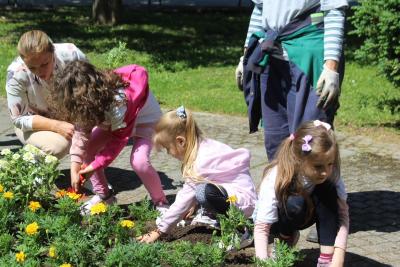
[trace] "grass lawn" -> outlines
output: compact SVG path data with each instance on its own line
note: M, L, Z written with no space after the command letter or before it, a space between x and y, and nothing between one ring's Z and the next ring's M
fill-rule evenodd
M92 63L100 67L111 68L126 64L133 63L144 65L150 71L150 86L164 108L173 108L182 104L194 110L246 116L246 108L242 93L237 90L234 78L234 71L241 52L251 10L215 12L207 11L202 12L192 11L178 12L174 11L126 10L124 23L114 27L94 25L89 18L90 12L88 8L63 8L51 12L41 11L0 11L0 84L5 84L6 68L16 54L15 47L21 34L30 29L41 29L47 32L55 42L73 42L88 56ZM399 109L400 91L379 74L375 66L361 66L353 62L347 62L346 73L341 96L341 104L336 121L341 127L373 129L377 127L386 129L396 135L400 132L400 114ZM0 95L5 98L5 90L2 89Z

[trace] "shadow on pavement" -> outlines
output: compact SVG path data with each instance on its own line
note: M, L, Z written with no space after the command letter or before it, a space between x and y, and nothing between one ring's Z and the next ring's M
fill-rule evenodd
M391 265L381 263L367 257L356 254L350 252L346 252L346 256L344 266L349 267L390 267ZM317 264L317 260L319 256L319 249L303 249L299 252L304 255L305 255L305 257L303 261L296 264L295 266L298 267L303 267L316 266Z
M381 190L383 191L374 191L354 192L348 194L348 200L350 211L350 233L355 233L361 231L367 231L374 230L378 232L386 232L388 233L400 231L400 192L387 191Z
M109 183L111 184L115 192L118 193L122 191L133 190L141 186L142 182L141 181L134 171L127 170L113 167L108 167L105 172ZM56 181L56 186L60 189L64 189L70 187L70 170L68 169L61 170L61 175ZM175 189L177 187L173 184L174 180L170 178L163 172L158 172L164 190Z

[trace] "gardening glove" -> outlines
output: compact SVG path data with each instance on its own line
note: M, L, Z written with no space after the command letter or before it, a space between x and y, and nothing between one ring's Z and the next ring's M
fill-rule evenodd
M325 110L331 105L336 103L340 94L339 79L339 74L335 71L328 68L324 64L323 70L318 80L316 90L316 94L319 95L319 99L317 103L317 107Z
M235 71L236 80L239 90L243 91L243 57L244 56L240 57L240 60Z

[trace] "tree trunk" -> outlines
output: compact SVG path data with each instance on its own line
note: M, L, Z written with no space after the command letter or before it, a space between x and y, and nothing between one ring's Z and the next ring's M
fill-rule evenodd
M105 24L114 25L120 22L122 9L122 0L93 0L92 9L92 17L95 22L101 24Z

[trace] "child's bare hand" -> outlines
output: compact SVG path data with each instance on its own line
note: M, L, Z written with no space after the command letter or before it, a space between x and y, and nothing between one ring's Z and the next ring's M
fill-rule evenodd
M94 167L93 169L92 165L89 165L87 166L81 170L80 170L78 174L81 175L83 175L87 178L85 179L91 178L89 177L93 174L94 170Z
M70 171L71 175L71 186L77 193L80 188L80 182L79 171L81 167L81 164L76 162L72 162L71 165Z
M156 241L161 236L159 232L157 231L152 231L148 233L138 237L135 239L141 243L152 243Z
M194 205L189 209L187 213L184 217L185 220L189 219L194 213L197 207L196 203L195 205Z

